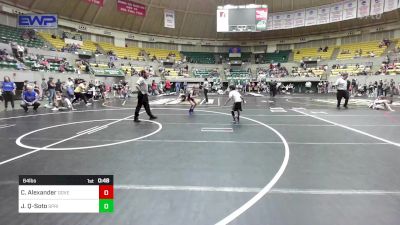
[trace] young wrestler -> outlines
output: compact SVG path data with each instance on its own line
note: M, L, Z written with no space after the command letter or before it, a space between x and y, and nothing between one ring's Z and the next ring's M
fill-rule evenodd
M69 109L70 110L75 110L71 102L68 97L62 94L61 92L57 91L56 90L56 94L54 100L54 108L51 110L56 111Z
M197 102L196 104L194 97L193 99L194 92L194 88L192 88L188 90L188 94L186 99L188 100L191 105L189 110L189 114L192 115L194 112L194 110L197 105Z
M240 117L240 111L242 111L242 101L244 104L244 100L240 93L237 91L235 86L231 84L230 88L229 97L225 103L226 106L228 102L233 99L234 103L232 107L231 113L233 118L233 123L239 123ZM237 117L235 117L235 110L237 113Z
M369 109L370 108L377 110L382 110L395 111L390 106L390 105L392 102L393 101L389 98L391 97L387 98L384 96L379 96L374 102L369 105Z

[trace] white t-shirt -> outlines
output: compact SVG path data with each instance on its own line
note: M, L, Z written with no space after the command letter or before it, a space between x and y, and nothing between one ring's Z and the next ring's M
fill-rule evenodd
M148 88L147 86L146 79L145 79L142 77L140 77L137 81L136 83L139 88L139 89L142 94L148 94Z
M234 100L235 104L237 102L242 102L241 94L236 90L232 90L231 92L230 90L229 97L229 98Z
M66 83L66 86L69 87L73 88L74 86L74 85L73 81L68 80Z
M209 82L208 81L204 81L203 86L205 90L209 90Z
M347 80L345 80L341 77L336 81L335 85L337 88L337 90L347 90Z

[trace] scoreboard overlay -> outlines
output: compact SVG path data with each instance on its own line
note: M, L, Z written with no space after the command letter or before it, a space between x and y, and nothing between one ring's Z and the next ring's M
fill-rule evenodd
M19 181L18 194L19 200L18 209L19 213L113 213L114 209L114 183L113 175L19 175Z

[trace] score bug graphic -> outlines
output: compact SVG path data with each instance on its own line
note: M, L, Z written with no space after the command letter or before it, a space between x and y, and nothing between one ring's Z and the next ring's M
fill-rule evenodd
M114 213L114 196L113 175L25 175L20 175L19 180L19 212L22 213Z

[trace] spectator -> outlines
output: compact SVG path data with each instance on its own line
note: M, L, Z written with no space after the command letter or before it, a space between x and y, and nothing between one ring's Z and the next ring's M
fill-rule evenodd
M49 94L48 92L48 103L49 101L48 107L52 106L53 104L53 100L55 95L56 89L55 91L56 85L52 77L50 77L48 83L47 81L48 90Z
M28 84L27 89L27 90L23 92L22 97L21 107L23 108L25 112L28 112L28 108L29 106L33 106L33 110L36 112L39 106L40 106L38 94L34 91L32 86Z
M43 100L44 96L45 96L47 91L48 91L48 85L46 81L45 82L45 78L42 78L41 89L40 95L40 99Z
M375 54L372 50L369 55L371 56L369 57L375 57Z
M40 88L38 84L37 85L37 81L34 81L33 84L34 90L38 95L39 97L40 95Z
M7 56L8 54L6 50L7 49L2 49L4 50L0 50L0 61L6 61L7 60Z
M171 83L169 80L166 80L165 85L166 94L169 95L170 95Z
M175 87L176 95L179 96L181 88L181 83L180 82L176 82L175 85Z
M157 82L156 84L155 80L153 80L151 85L151 89L152 91L151 95L157 95L158 93L157 88L158 90L157 86Z
M24 80L23 89L23 91L26 91L27 89L27 85L28 87L29 81L28 80Z
M41 60L40 65L42 65L46 71L49 70L50 70L50 64L47 59L42 59L42 62Z
M383 83L382 78L377 85L377 96L379 96L383 95Z
M390 84L386 79L383 86L384 97L385 96L386 98L386 96L391 94L390 89L391 91Z
M61 92L62 90L62 84L60 80L61 79L57 79L56 86L55 87L55 91L57 91Z
M311 93L311 91L312 83L309 81L308 81L305 83L306 93Z
M73 99L74 95L74 83L72 79L73 78L68 78L68 79L65 85L66 95L70 100Z

